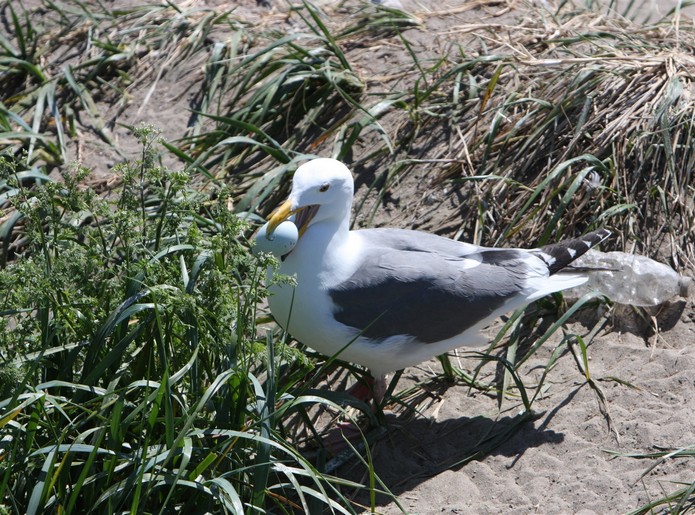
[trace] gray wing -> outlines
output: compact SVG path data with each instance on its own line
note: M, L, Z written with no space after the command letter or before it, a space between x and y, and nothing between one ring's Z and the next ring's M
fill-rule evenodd
M368 250L360 266L350 278L328 292L335 305L334 317L340 322L356 329L363 335L376 340L395 335L409 335L424 343L438 342L457 335L489 316L508 301L521 293L530 268L525 261L529 255L523 251L510 249L485 249L420 232L388 229L359 231L368 239Z
M458 258L475 255L483 248L475 245L446 238L429 233L412 230L389 228L374 228L356 231L367 241L370 246L412 252L421 252L435 254L445 258Z

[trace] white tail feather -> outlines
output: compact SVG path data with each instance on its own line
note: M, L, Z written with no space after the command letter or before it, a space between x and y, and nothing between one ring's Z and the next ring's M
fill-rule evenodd
M568 273L558 273L549 277L539 278L532 278L528 280L528 285L531 292L527 297L528 302L533 301L552 293L579 286L583 284L588 280L588 276Z

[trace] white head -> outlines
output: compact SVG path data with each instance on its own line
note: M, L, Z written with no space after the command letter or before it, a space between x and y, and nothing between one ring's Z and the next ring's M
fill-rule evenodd
M334 159L326 158L317 158L299 166L294 175L292 187L288 200L278 208L269 220L269 234L281 223L291 215L295 215L295 223L299 230L300 237L310 225L324 221L333 220L339 225L347 222L352 203L354 190L354 184L351 172L344 164Z

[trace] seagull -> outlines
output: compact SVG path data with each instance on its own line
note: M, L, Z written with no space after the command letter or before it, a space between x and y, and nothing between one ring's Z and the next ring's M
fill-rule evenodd
M328 158L317 158L300 165L294 174L290 196L269 218L267 228L269 236L283 222L290 219L298 228L298 240L290 252L282 257L278 273L296 277L295 284L270 282L268 305L277 323L296 339L320 353L364 366L376 379L374 397L379 403L385 391L385 374L412 366L460 347L484 345L487 340L480 332L494 319L549 294L583 284L588 278L578 270L572 270L570 263L610 235L608 230L600 229L580 237L535 249L487 248L419 231L394 228L349 229L355 182L350 171L342 162Z

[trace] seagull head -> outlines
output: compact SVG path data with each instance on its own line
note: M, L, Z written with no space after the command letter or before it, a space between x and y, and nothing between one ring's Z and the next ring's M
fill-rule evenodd
M276 209L269 219L267 233L272 235L279 224L294 215L294 222L298 229L300 238L311 225L325 221L333 221L338 225L348 222L354 189L354 184L351 172L344 164L334 159L326 158L317 158L299 166L294 175L291 192L288 199Z

